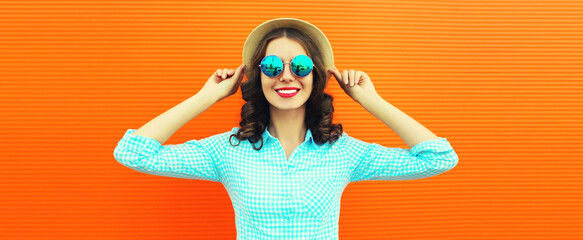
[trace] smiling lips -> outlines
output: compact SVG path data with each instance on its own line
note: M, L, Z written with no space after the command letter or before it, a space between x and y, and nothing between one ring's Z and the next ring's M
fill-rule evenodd
M294 96L298 93L300 89L299 88L291 87L282 87L284 88L279 88L275 90L277 92L280 97L289 98Z

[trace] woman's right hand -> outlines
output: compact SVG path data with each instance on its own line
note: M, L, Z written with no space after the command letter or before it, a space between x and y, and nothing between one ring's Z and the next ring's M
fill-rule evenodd
M217 102L237 92L238 89L244 76L244 70L245 66L242 64L236 69L218 69L208 80L200 91L211 96L215 97Z

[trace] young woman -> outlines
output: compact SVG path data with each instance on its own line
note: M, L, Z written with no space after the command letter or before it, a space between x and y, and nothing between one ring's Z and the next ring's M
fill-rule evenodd
M338 225L341 193L349 183L368 180L402 180L426 178L446 172L458 164L458 156L445 138L438 137L419 123L380 97L367 74L361 71L349 70L340 71L334 67L332 50L326 36L314 25L298 19L281 18L268 21L255 28L248 37L243 49L243 63L237 69L217 69L198 93L152 120L137 130L129 128L114 151L114 156L121 164L137 171L154 175L221 182L226 188L233 203L238 239L338 239ZM391 148L353 138L344 132L341 125L332 123L332 97L324 92L327 81L332 75L348 95L393 130L409 145L410 149ZM245 103L242 108L240 125L229 131L199 140L192 140L178 145L161 145L179 128L217 102L235 93L240 85ZM240 83L245 73L248 81Z

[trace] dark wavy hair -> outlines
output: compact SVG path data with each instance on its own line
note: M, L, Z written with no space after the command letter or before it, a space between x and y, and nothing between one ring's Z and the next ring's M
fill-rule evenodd
M341 124L332 124L334 108L332 103L333 99L329 94L323 93L327 83L327 73L320 52L316 47L315 42L307 35L293 28L278 28L265 35L259 43L254 55L251 66L246 66L245 73L248 79L241 84L242 97L246 102L241 109L241 120L239 123L240 127L237 133L230 136L229 140L232 146L238 146L241 140L248 140L252 143L255 150L260 150L263 145L263 139L261 135L270 122L269 103L266 99L261 86L261 72L258 66L265 55L267 46L269 42L275 39L283 37L289 38L298 41L306 50L308 55L313 61L315 66L312 71L313 77L313 85L311 94L306 103L306 108L305 121L307 128L311 130L314 138L315 142L320 143L328 142L333 143L342 135L343 129ZM230 141L233 136L239 141L235 145ZM254 146L256 142L260 142L258 147Z

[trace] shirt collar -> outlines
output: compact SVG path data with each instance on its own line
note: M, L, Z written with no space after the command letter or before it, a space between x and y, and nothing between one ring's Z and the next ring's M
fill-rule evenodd
M268 126L267 125L263 133L262 132L262 136L264 143L267 143L271 138L271 140L275 140L278 138L276 138L270 134L268 130ZM314 142L313 136L310 129L308 127L305 137L304 142L310 142L315 145L316 145L315 140Z

